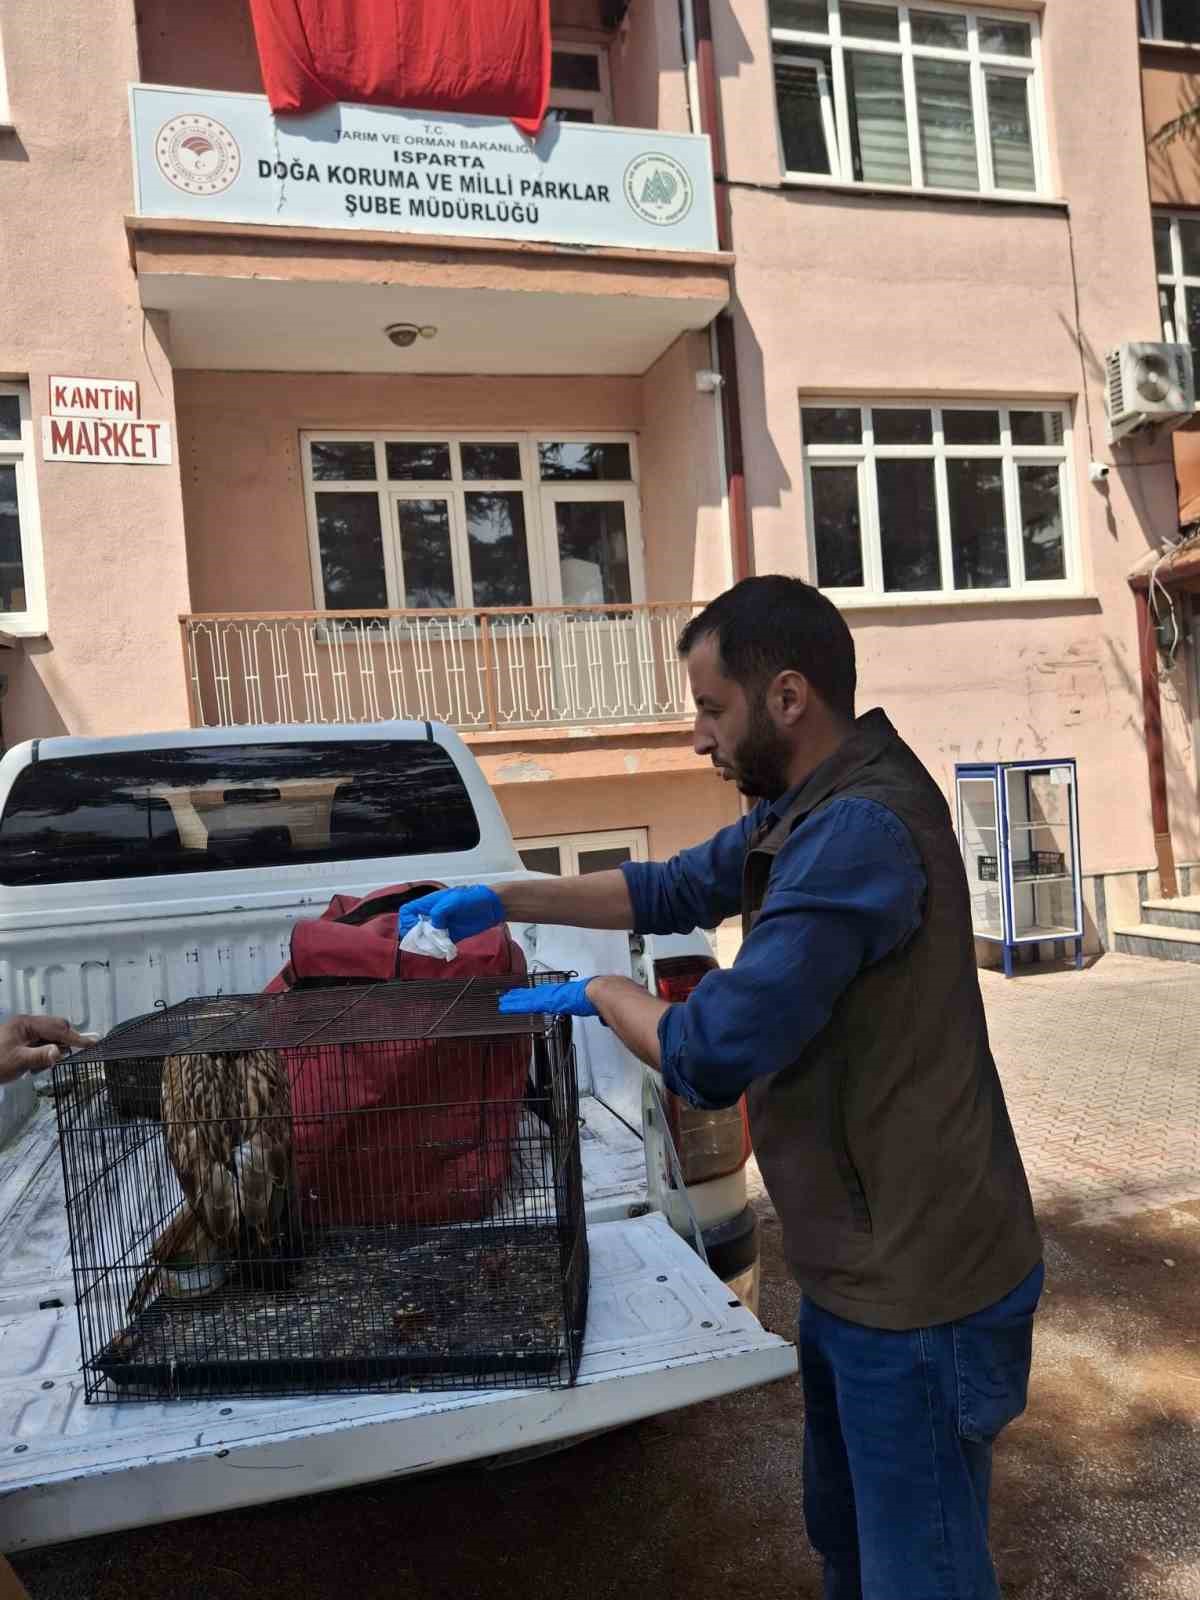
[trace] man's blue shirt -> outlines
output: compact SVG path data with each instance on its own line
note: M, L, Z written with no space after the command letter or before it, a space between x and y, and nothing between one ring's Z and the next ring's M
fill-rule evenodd
M695 1106L717 1108L735 1103L752 1079L788 1067L826 1024L839 997L857 975L905 942L920 926L926 887L924 868L909 831L894 813L874 801L852 797L834 800L795 828L776 856L762 910L731 968L710 972L687 1000L666 1010L659 1025L662 1074L668 1087ZM636 932L681 933L712 927L741 910L743 864L752 836L784 813L797 790L769 806L763 801L744 818L664 863L626 863L623 868L634 910Z

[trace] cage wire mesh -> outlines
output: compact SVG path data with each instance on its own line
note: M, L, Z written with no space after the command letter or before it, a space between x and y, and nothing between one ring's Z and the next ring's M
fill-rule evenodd
M563 974L541 973L525 978L326 984L279 994L194 999L127 1022L55 1067L55 1089L87 1400L561 1385L576 1378L585 1327L588 1279L575 1062L568 1019L498 1014L498 997L509 988L561 981Z

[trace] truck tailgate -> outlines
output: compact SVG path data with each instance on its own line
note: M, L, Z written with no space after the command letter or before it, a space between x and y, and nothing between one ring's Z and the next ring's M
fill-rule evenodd
M578 1383L572 1388L156 1403L134 1402L85 1406L79 1376L80 1353L74 1307L10 1310L0 1315L0 1548L10 1552L99 1533L285 1498L426 1470L572 1437L790 1375L796 1370L795 1347L764 1329L657 1214L591 1226L592 1279L587 1337Z

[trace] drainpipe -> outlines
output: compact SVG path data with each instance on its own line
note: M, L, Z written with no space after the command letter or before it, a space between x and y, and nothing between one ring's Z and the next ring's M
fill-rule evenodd
M1171 838L1155 632L1150 612L1148 589L1138 588L1134 590L1139 648L1146 752L1148 762L1153 831L1161 894L1165 899L1175 898L1178 892L1175 860Z
M751 573L749 526L746 501L735 324L729 309L721 312L709 329L711 364L721 376L718 459L727 511L732 576L735 583ZM732 229L729 190L725 180L725 154L720 119L719 96L712 31L710 0L680 0L691 126L709 134L714 175L719 248L727 252L732 250Z

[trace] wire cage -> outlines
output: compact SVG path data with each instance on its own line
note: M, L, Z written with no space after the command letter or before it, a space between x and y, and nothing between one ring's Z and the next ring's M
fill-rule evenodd
M194 999L130 1021L55 1066L55 1091L87 1400L562 1385L577 1376L587 1312L588 1272L575 1061L568 1018L500 1015L497 998L510 988L562 981L562 975L368 984L336 980L279 994Z

